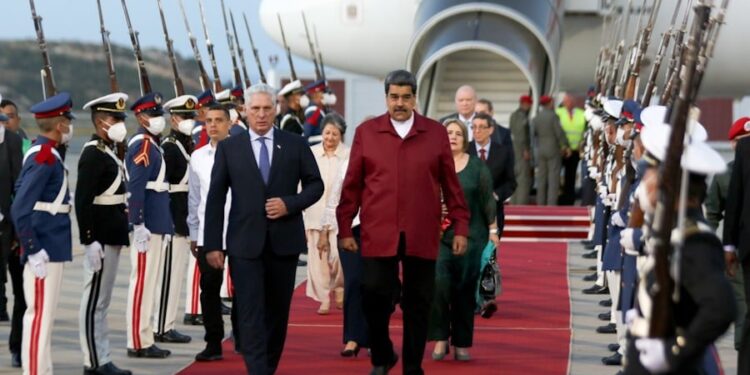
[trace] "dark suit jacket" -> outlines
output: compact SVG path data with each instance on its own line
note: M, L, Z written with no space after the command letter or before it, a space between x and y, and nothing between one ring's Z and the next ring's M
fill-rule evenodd
M488 158L486 163L491 173L493 181L493 188L494 192L498 197L498 203L501 204L514 193L517 186L514 170L514 157L512 147L498 144L491 140ZM469 145L467 152L471 155L478 156L476 146L476 144L473 140Z
M271 167L268 185L264 184L252 150L250 135L247 131L218 143L207 201L205 216L206 220L204 247L207 251L222 249L222 237L226 196L228 189L232 191L232 200L228 223L226 240L228 255L243 258L258 258L269 240L268 248L276 255L298 255L306 246L302 211L319 200L323 193L324 187L315 159L308 144L302 137L276 129L272 137L274 142ZM286 216L273 220L266 218L265 205L266 199L278 197L284 201L288 211ZM301 181L302 190L297 192Z
M513 146L510 130L496 123L493 118L493 124L495 128L491 136L491 141L497 143L500 145L506 146L510 146L511 150ZM440 119L439 122L442 124L449 119L459 119L458 114L459 113L455 112ZM468 130L471 131L471 129Z
M723 239L724 245L731 245L737 248L739 258L742 260L750 254L750 231L748 227L750 224L750 161L750 138L744 138L739 140L736 147L735 156L727 197L727 202L732 202L726 206Z
M15 184L20 172L22 165L22 141L20 136L6 129L4 135L4 140L0 145L0 211L5 216L4 221L11 222L10 211L10 207L15 188Z

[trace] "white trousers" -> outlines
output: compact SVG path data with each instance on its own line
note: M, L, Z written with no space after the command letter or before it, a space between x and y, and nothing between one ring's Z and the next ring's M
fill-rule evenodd
M196 315L202 314L200 299L200 294L201 290L200 285L200 279L201 275L197 260L194 256L190 255L188 261L186 283L185 285L186 293L185 314Z
M308 250L308 255L306 295L319 302L326 303L330 303L330 293L333 289L339 298L343 298L343 294L344 278L338 253L336 233L333 231L329 231L330 254L325 254L322 258L317 246L321 231L317 230L307 230Z
M598 245L594 248L597 252L597 279L595 285L602 287L606 286L607 281L605 277L605 273L602 269L603 265L602 259L603 245Z
M109 331L107 317L120 258L121 246L104 245L104 257L101 270L94 272L84 260L83 280L84 288L79 313L79 337L83 356L84 366L88 368L96 368L111 362L110 351Z
M190 251L190 239L185 236L174 235L162 253L160 277L157 279L154 307L155 314L153 318L154 333L162 334L174 329L178 313L178 309L188 262L192 255Z
M46 266L48 275L43 279L36 278L28 263L24 266L23 277L24 294L27 306L23 319L22 353L23 375L45 375L53 373L51 350L51 340L53 325L55 319L63 273L63 262L48 262Z
M148 251L141 253L132 248L130 252L131 268L126 315L127 348L138 350L150 347L154 344L152 320L154 309L154 299L157 284L162 268L160 261L166 246L164 235L152 234L150 238Z
M232 282L228 260L228 257L225 257L224 268L224 272L222 284L220 291L220 298L225 299L232 299L234 295L233 283Z

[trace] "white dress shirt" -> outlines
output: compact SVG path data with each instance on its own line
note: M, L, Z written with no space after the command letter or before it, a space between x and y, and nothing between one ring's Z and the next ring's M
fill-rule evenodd
M476 156L481 158L482 154L481 154L480 150L484 149L485 151L485 158L489 160L490 146L491 142L489 139L486 145L482 146L478 144L480 143L476 142L475 143L477 153Z
M394 128L400 137L403 139L407 136L413 125L414 121L414 114L412 113L411 117L405 121L401 122L402 121L397 121L392 118L390 120Z
M248 129L251 141L252 148L256 162L259 169L261 147L259 139L261 136L256 133L251 129ZM272 126L271 128L264 136L269 155L269 164L272 165L273 156L274 148L273 140L275 130Z
M463 122L466 125L468 133L468 138L467 138L469 142L473 141L472 121L476 114L477 113L472 113L472 115L468 118L463 117L459 112L458 117L459 121Z
M203 246L204 236L206 203L211 181L211 176L216 150L216 146L210 143L193 152L189 165L189 172L188 213L187 222L191 241L196 241L198 246ZM223 251L226 247L226 233L228 222L228 217L231 206L231 188L227 194L225 206Z

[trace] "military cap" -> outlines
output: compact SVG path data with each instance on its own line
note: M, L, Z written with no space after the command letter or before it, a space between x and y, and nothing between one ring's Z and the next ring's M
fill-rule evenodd
M325 81L321 79L313 82L307 85L306 85L304 89L306 93L310 93L319 92L325 91L326 86L326 82Z
M681 166L691 173L701 175L710 175L724 172L726 169L726 163L720 154L703 141L693 140L685 146L681 160ZM667 151L672 128L664 124L659 125L647 125L643 130L641 134L643 145L647 152L644 156L644 160L652 167L658 166L663 161Z
M640 120L645 127L660 125L669 126L666 121L667 107L663 106L653 105L646 108L641 111ZM691 140L696 141L705 142L708 137L707 131L703 125L697 122L688 123L688 130L685 136L689 136Z
M617 127L626 123L634 123L636 116L639 116L641 109L640 105L637 101L633 100L625 100L622 105L620 117L616 122Z
M232 97L232 98L240 100L242 102L244 102L244 87L241 85L237 85L233 88L232 88L230 93Z
M197 103L196 108L199 109L205 106L208 106L212 105L216 103L216 99L212 91L210 89L200 93L197 97Z
M551 97L547 95L544 95L540 97L539 102L541 105L545 105L551 102L552 100L552 98Z
M145 95L138 99L130 108L136 115L141 113L145 113L151 116L159 116L164 114L163 108L161 103L163 99L161 94L157 92L153 92Z
M71 110L73 106L72 100L70 94L66 92L62 92L60 93L32 106L30 109L36 119L57 117L58 116L64 116L70 119L74 119L76 117L72 114Z
M734 140L739 137L744 136L750 133L750 117L741 117L734 122L729 131L728 136L729 140Z
M278 95L283 96L285 97L294 93L302 93L305 91L300 80L296 80L286 84L279 92Z
M224 105L232 104L232 100L231 91L230 89L226 89L216 94L215 98L218 103Z
M118 119L124 119L127 117L126 110L126 102L128 98L128 95L124 93L119 92L117 93L113 93L91 100L83 106L83 110L91 109L92 112L105 112Z
M164 109L170 113L179 114L195 114L196 108L197 98L192 95L183 95L172 99L168 101L163 105Z
M603 109L606 116L611 118L618 119L622 112L623 105L623 101L613 97L606 100L603 104Z

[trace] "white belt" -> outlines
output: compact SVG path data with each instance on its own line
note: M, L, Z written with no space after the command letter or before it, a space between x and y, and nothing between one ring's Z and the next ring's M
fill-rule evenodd
M33 208L34 211L40 211L49 213L50 215L63 214L67 214L71 212L71 207L69 204L65 204L55 205L54 203L46 202L36 202Z
M185 184L170 184L169 187L169 193L188 192L189 190L189 185Z
M158 192L164 192L169 191L169 184L164 182L150 181L146 183L146 189L152 190Z
M124 204L127 202L127 198L125 194L119 194L115 195L101 195L94 198L93 203L95 205L115 205Z

